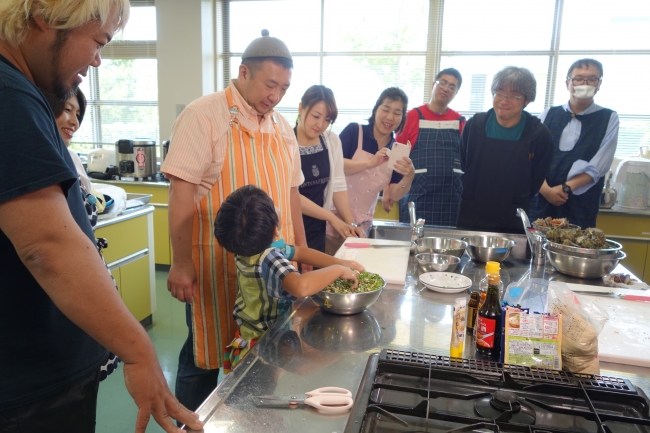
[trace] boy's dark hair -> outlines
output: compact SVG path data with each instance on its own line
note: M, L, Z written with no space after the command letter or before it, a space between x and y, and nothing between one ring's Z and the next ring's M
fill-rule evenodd
M460 90L462 83L462 77L460 73L457 69L453 68L447 68L442 70L436 75L435 79L436 81L440 79L443 75L449 75L455 77L458 81L458 85L457 90Z
M252 185L246 185L233 192L222 204L217 214L214 225L214 234L220 245L228 251L240 256L246 257L261 253L273 242L275 229L278 225L278 216L272 199L261 189Z
M370 125L373 125L375 122L375 118L378 108L383 104L386 99L393 101L397 101L402 102L403 106L402 113L402 118L400 123L394 132L397 134L401 133L402 130L406 121L407 108L408 104L408 97L403 90L396 87L391 87L386 89L382 92L377 100L375 105L373 108L371 116L368 120Z

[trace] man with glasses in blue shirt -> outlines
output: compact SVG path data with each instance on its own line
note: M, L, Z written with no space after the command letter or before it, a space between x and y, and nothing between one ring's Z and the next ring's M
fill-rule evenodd
M566 104L548 108L541 114L540 118L553 134L554 150L551 167L539 193L530 200L531 218L544 218L550 216L556 218L567 218L570 223L578 225L582 228L595 227L601 193L605 179L605 175L611 167L616 149L619 129L619 119L617 113L594 103L594 97L600 88L603 74L602 64L597 60L587 58L578 60L572 64L567 75L566 84L570 94L570 99Z

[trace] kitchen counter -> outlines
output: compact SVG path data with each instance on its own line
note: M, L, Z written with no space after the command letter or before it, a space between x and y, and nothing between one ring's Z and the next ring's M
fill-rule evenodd
M280 318L233 372L229 374L198 410L200 419L206 421L204 432L279 432L308 431L312 433L343 432L349 415L322 415L312 409L257 409L253 396L268 394L295 394L326 386L347 387L355 396L369 356L385 348L448 355L454 299L468 294L442 294L428 290L418 281L419 271L413 256L410 257L405 286L388 285L375 304L360 314L348 316L336 316L321 311L309 297L295 302L292 310ZM559 274L550 266L533 266L524 258L512 257L502 263L502 275L505 287L510 282L529 277L583 284L602 284L601 280L581 280ZM632 383L646 392L650 392L650 369L601 362L601 375L628 378ZM474 263L465 254L459 267L461 273L472 279L474 289L484 275L484 264ZM469 336L466 341L464 357L474 357ZM625 268L619 265L615 272L627 272Z
M645 216L650 217L650 209L640 210L628 209L624 209L619 207L615 205L615 206L609 209L599 209L599 213L610 214L622 215L635 216Z

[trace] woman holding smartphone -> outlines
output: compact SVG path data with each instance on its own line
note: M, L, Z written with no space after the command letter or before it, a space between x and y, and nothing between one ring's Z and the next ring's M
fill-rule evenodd
M346 177L351 208L356 224L366 232L371 225L380 191L384 191L384 202L389 206L403 197L409 190L415 174L413 165L408 156L396 161L393 170L388 169L388 154L395 141L393 132L401 130L405 123L408 99L405 93L400 88L392 87L382 92L373 109L367 125L351 123L340 133L344 160L344 170ZM329 237L334 233L328 232Z

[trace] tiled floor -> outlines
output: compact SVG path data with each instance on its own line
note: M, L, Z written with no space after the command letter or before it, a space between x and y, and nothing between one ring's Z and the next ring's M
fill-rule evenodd
M155 346L159 360L170 387L173 393L178 361L178 355L187 335L187 327L185 323L185 315L184 304L171 297L166 287L167 271L156 271L156 282L157 308L153 316L153 324L147 331ZM104 381L100 383L98 399L96 433L111 432L131 432L135 430L135 424L137 409L133 400L127 392L124 382L122 364L120 367ZM165 432L151 419L146 432Z

